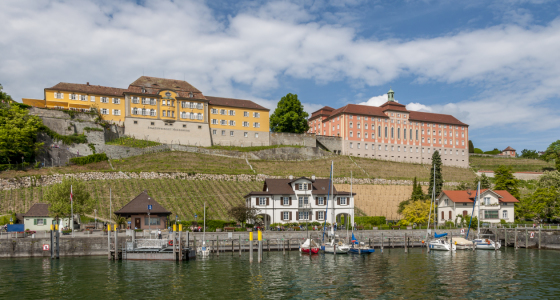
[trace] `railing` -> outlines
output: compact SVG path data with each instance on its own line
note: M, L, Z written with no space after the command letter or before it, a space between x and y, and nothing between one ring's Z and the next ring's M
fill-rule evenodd
M161 248L165 245L167 244L167 240L161 239L137 239L136 242L136 248Z

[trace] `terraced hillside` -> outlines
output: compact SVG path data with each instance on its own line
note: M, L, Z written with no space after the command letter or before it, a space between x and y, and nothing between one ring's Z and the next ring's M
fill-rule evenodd
M87 181L86 184L93 198L97 200L98 215L105 218L109 216L110 190L111 188L112 207L113 211L118 210L143 190L147 190L157 201L182 219L194 219L195 212L202 212L204 203L206 201L211 218L228 219L227 212L228 208L243 202L243 196L251 191L262 189L262 182L253 181L248 182L201 180L159 179L121 179L117 180L99 180ZM10 211L21 213L25 212L35 203L41 202L42 193L47 190L49 186L0 191L0 214Z
M555 167L553 163L537 159L511 158L488 157L476 156L470 156L470 164L473 169L478 170L493 170L497 169L499 165L503 165L510 166L514 172L542 172L542 171L554 169Z

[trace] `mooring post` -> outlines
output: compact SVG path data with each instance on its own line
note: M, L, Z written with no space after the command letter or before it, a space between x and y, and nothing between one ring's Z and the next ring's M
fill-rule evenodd
M538 249L541 249L541 228L539 225L538 240Z
M452 251L453 247L453 234L451 230L450 235L451 246L450 244L451 249Z
M60 249L59 245L60 237L60 233L57 229L56 234L56 259L59 259L60 255Z
M219 237L220 236L216 235L216 248L217 256L219 256L219 249L220 251L219 246Z
M107 246L108 244L108 259L111 260L111 243L110 239L111 233L111 225L109 224L107 224L107 230L108 242Z
M517 251L518 248L518 244L517 242L518 236L518 230L516 226L515 231L515 236L514 247Z
M234 253L234 245L233 238L232 236L231 242L231 246L232 256Z
M211 240L211 248L210 253L211 253L213 249L215 253L214 242L214 240Z
M287 254L286 253L286 247L284 238L282 239L282 243L283 255Z
M175 224L173 224L172 229L173 227L173 231L170 236L170 240L172 241L173 257L175 259L177 258L177 254L176 247L177 247L176 242L176 235L177 229L176 231L177 225Z
M494 243L495 251L497 251L498 247L497 249L498 239L499 239L498 234L499 230L496 228L495 238Z
M507 247L507 228L504 228L504 248Z
M182 224L179 224L178 242L178 260L181 261L182 261L182 235ZM175 249L175 244L174 247L173 245L174 249Z
M405 253L408 253L407 240L407 235L405 232L404 237L404 245Z
M528 248L528 230L526 227L525 232L525 248Z
M249 260L251 264L253 261L253 232L251 231L249 235Z
M51 259L54 259L54 240L53 236L54 230L54 225L51 225L50 228L51 229L50 234L50 249Z
M381 233L381 253L383 253L384 244L384 240L383 236L384 237L383 233Z
M258 230L258 263L261 263L262 261L263 244L262 237L262 231L260 230Z
M117 224L114 224L114 233L115 231L114 246L115 251L114 254L114 259L115 261L118 260L118 237Z
M241 246L242 242L242 238L240 234L239 237L239 245L238 243L239 249L239 256L241 256L242 249Z

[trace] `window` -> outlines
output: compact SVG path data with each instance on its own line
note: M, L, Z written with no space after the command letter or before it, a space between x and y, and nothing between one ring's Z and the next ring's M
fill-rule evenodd
M309 212L299 212L299 220L308 220L309 218Z
M351 130L349 133L350 137L353 137L353 132Z
M227 125L227 120L220 120L220 125Z
M254 112L253 115L254 118L259 118L260 117L260 113L256 112Z
M221 115L226 115L226 110L225 109L221 109L220 112Z
M134 104L138 104L139 102L138 97L132 97L132 103Z
M318 197L317 200L317 204L320 205L324 205L325 203L324 199L326 198L323 197Z
M230 127L231 126L235 126L235 121L231 120L229 122Z
M118 116L120 116L121 115L120 110L116 109L113 110L113 115Z
M212 108L211 111L212 114L218 114L218 109Z
M91 102L95 102L95 96L90 96L90 100Z
M113 98L113 104L120 104L120 99L118 98Z
M388 151L388 147L389 146L385 145L385 151Z
M187 113L185 112L181 112L181 118L186 119L187 117Z
M350 141L349 145L352 150L353 147L353 143L351 142Z
M326 212L322 211L318 211L317 214L317 219L320 220L324 220L324 213Z
M378 126L378 136L381 136L382 132L381 134L381 126Z
M163 110L162 112L162 116L165 117L166 117L167 111Z
M385 138L388 138L388 127L385 127Z
M155 122L150 122L150 125L154 126L155 124Z
M368 125L366 122L364 125L364 129L368 130L366 129L368 129Z
M222 130L221 133L222 136L225 136L226 134L226 130Z
M406 139L406 129L403 129L403 139Z
M230 131L230 136L234 136L234 131Z
M508 219L508 212L507 210L503 210L502 215L502 219Z
M347 197L341 197L339 198L340 200L340 205L347 205Z
M351 121L349 124L349 128L353 128L353 124Z
M160 219L159 217L151 218L147 218L147 217L143 220L146 222L144 222L146 226L151 225L160 225Z
M248 136L248 132L244 132L244 137L247 138Z
M289 216L289 212L283 212L282 215L283 218L281 219L286 220L290 220Z
M211 122L212 124L217 125L218 124L218 120L216 119L212 119Z
M400 152L400 147L399 145L397 151Z
M366 132L365 131L364 136L367 140L368 136L368 133ZM373 136L372 135L372 137L373 137Z
M360 143L357 143L357 149L360 149Z
M258 133L255 133L255 138L258 138L259 137Z
M63 93L57 92L54 93L54 98L60 99L64 99Z
M249 117L249 112L245 111L244 112L244 117Z
M483 200L483 205L490 205L490 197L484 197Z
M101 110L101 114L106 115L110 114L109 113L109 110L106 108L102 108Z
M235 116L235 111L233 110L229 110L229 115L231 116Z
M258 198L259 202L259 205L263 206L266 205L267 200L266 197L260 197Z
M203 109L203 104L201 103L197 103L196 105L197 107L195 108L199 109Z
M85 95L80 95L79 98L81 101L87 101L87 96Z
M138 108L133 108L132 111L133 116L134 115L138 115Z
M282 205L289 205L289 197L282 197Z
M357 128L360 129L360 123L357 123Z
M498 219L499 217L499 212L497 210L493 210L489 211L490 210L485 210L484 213L484 218L487 219Z
M298 185L298 189L301 190L307 190L307 183L299 183Z
M101 97L100 99L101 103L108 103L108 97Z
M361 133L359 132L357 132L357 137L360 138L361 137Z
M254 128L260 128L260 123L256 122L254 122L254 126L253 124Z
M213 135L217 135L217 130L213 129L215 130L212 131Z
M400 128L397 128L397 139L400 139Z
M77 95L75 94L70 94L70 100L77 100Z

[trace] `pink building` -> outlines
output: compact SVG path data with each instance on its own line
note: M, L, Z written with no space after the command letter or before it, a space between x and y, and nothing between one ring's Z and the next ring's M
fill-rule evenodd
M505 156L516 157L516 150L509 146L501 152L500 155Z
M326 106L312 113L308 121L310 126L309 133L327 136L337 136L342 138L342 154L363 157L395 161L431 164L431 157L434 151L439 151L444 165L468 167L469 156L468 149L468 125L450 115L412 111L407 110L405 105L399 103L394 100L394 91L390 90L388 94L388 101L379 107L362 105L349 104L343 107L336 109Z

